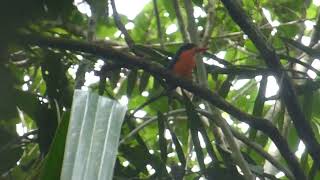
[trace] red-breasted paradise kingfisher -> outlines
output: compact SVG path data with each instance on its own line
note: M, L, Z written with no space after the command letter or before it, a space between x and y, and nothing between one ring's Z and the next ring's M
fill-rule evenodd
M192 80L192 72L196 65L196 57L197 53L205 52L209 48L201 48L194 44L190 43L186 43L179 48L172 60L167 67L170 70L175 74L183 78L189 79ZM169 85L166 90L165 90L161 93L151 98L134 110L134 112L130 115L134 115L133 114L147 105L155 101L161 97L167 95L165 94L169 95L171 91L175 88L177 88L175 86L171 86Z
M168 69L172 70L175 74L188 79L192 79L192 72L196 65L196 54L199 53L204 52L209 49L207 48L201 48L196 45L191 43L188 43L181 46L176 53L173 59L169 64Z

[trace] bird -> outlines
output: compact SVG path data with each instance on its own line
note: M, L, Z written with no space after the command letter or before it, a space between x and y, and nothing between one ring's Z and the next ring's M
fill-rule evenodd
M199 47L195 44L191 43L185 43L177 50L173 58L166 68L174 74L180 77L187 79L192 80L192 72L193 70L196 66L196 54L204 52L208 50L208 48L203 47ZM134 115L137 111L141 109L147 105L168 94L169 95L172 90L176 88L176 86L169 85L166 89L159 94L151 98L134 110L130 115Z
M192 72L196 65L196 54L207 51L209 49L207 48L201 48L196 45L192 43L186 43L180 47L173 58L173 59L169 64L167 68L175 74L181 77L188 79L192 79Z

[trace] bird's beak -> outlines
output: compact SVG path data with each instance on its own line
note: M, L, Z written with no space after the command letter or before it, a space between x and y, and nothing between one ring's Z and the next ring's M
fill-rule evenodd
M197 48L196 47L195 52L198 53L204 52L208 50L208 48Z

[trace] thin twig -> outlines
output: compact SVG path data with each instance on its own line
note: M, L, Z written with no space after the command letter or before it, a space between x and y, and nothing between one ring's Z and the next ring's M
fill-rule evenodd
M158 36L161 48L163 49L164 47L163 43L164 43L162 30L161 26L161 22L160 18L159 13L157 2L157 0L153 0L154 8L154 13L156 17L157 28Z
M187 33L186 29L182 16L179 6L178 0L172 0L176 15L178 24L179 25L179 29L181 33L183 41L183 42L187 43L185 42L190 42L190 38Z
M124 36L125 40L128 45L130 49L133 49L134 42L130 35L129 34L125 27L121 21L121 20L116 8L115 1L113 0L110 1L113 12L113 15L115 23L118 28Z
M317 74L319 75L320 73L320 71L309 64L302 61L293 57L285 55L280 54L279 57L287 60L290 62L296 63L297 64L301 64L299 65L306 67L304 68L309 69L313 71Z
M235 137L240 140L248 146L254 150L264 158L269 161L272 165L285 173L287 177L291 179L295 179L292 173L288 168L284 166L277 160L272 156L269 153L265 152L264 148L260 145L250 140L246 137L235 130L233 129L231 129Z
M241 153L239 145L237 144L233 135L231 131L231 129L229 125L226 121L226 120L222 118L217 109L213 109L214 113L213 113L215 118L213 119L216 121L214 121L221 129L227 141L229 146L233 153L232 152L232 156L235 161L242 171L246 180L251 180L255 179L251 171L247 162Z
M4 145L0 148L0 153L1 153L6 150L7 150L12 146L17 144L24 139L28 139L28 136L38 134L39 132L39 131L37 128L36 130L32 130L28 132L23 134L23 135L16 138Z
M261 30L268 29L280 28L279 27L292 25L302 23L308 20L312 20L315 18L308 18L304 19L300 19L287 22L281 23L281 24L276 26L272 26L268 23L263 25L259 27L257 27ZM239 36L243 36L244 34L244 32L240 31L238 32L233 32L226 34L213 37L211 38L214 39L219 39L230 38Z
M81 89L85 82L85 74L89 69L90 64L89 63L86 59L83 59L80 63L79 68L77 69L75 81L75 89ZM87 37L88 42L90 42L94 41L95 37L95 32L97 19L97 15L95 9L92 4L91 7L91 12L92 14L90 18L89 18L87 35L86 39Z
M157 120L159 118L156 116L154 117L153 117L147 120L142 123L137 127L133 130L127 135L123 138L121 139L119 145L123 144L125 142L134 136L141 130L147 126L151 123ZM171 111L167 113L162 114L166 117L171 116L183 113L184 112L186 111L183 109L178 109L176 110Z
M192 43L198 44L199 40L198 36L196 23L195 21L194 14L193 5L191 0L184 0L185 10L186 10L187 22L187 28L190 39Z
M212 34L214 28L214 24L215 6L215 0L208 0L208 4L207 17L206 25L205 27L203 36L201 41L201 45L202 47L206 47L207 46Z

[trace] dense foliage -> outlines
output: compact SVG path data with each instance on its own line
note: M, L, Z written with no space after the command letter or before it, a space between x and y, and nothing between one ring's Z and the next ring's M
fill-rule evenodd
M113 179L146 179L150 178L177 179L205 178L210 179L250 179L254 176L265 179L320 179L320 108L319 60L320 16L318 1L288 0L241 0L153 0L146 4L141 12L132 19L116 11L117 0L32 0L28 1L4 0L0 7L0 19L3 24L0 30L0 145L0 179L59 179L67 128L72 102L73 89L84 86L100 94L123 102L128 102L128 112L121 131L121 139ZM210 49L200 57L194 75L194 83L174 76L164 69L180 46L188 41ZM172 83L188 90L165 95L153 102L142 106L149 99L160 94ZM79 6L90 6L90 15L79 12Z

